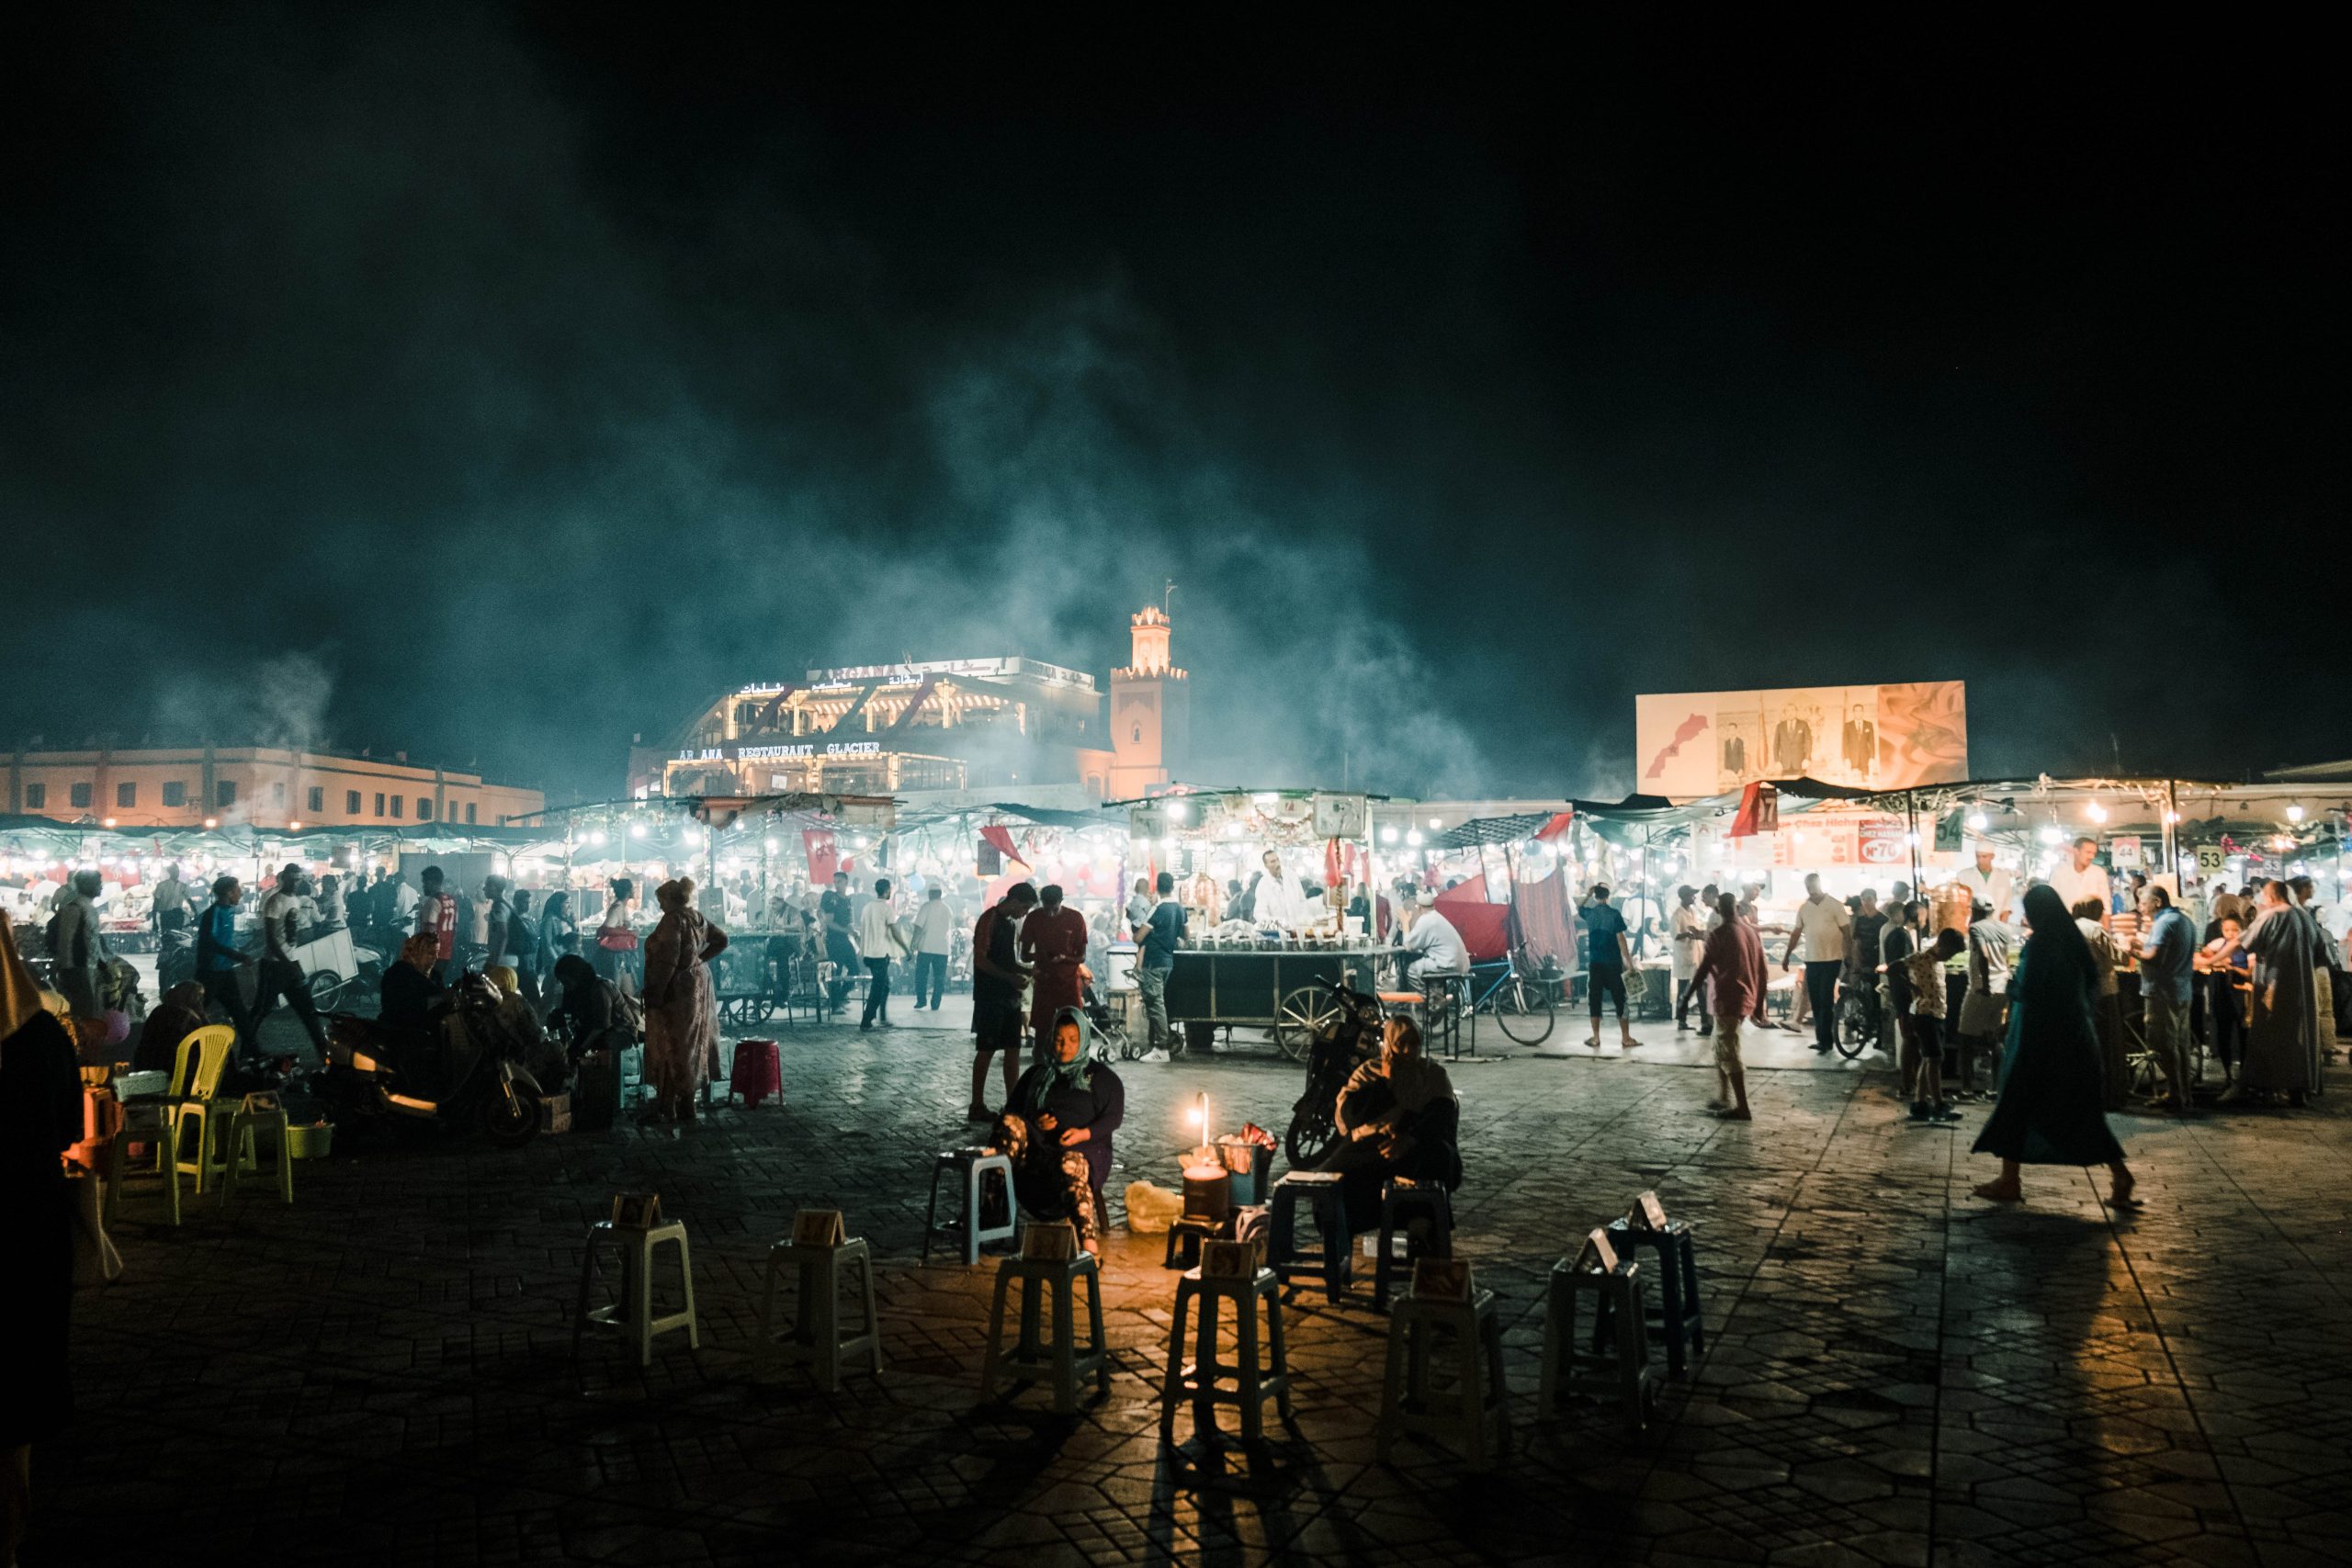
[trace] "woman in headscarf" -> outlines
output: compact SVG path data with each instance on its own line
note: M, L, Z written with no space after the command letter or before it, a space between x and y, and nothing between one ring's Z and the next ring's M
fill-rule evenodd
M2110 1201L2118 1208L2132 1206L2134 1180L2104 1113L2103 1071L2095 1020L2097 976L2094 958L2062 895L2046 884L2037 884L2025 896L2023 907L2030 931L2010 979L2007 1044L1998 1100L1973 1147L2003 1161L2000 1177L1973 1190L1978 1196L2005 1202L2021 1200L2020 1168L2023 1164L2107 1165L2112 1179Z
M132 1070L171 1072L175 1066L178 1044L189 1034L208 1024L204 994L200 984L190 979L165 990L155 1010L144 1020L131 1059Z
M1124 1120L1124 1084L1107 1064L1091 1060L1090 1026L1081 1009L1066 1008L1058 1014L1046 1054L1018 1079L995 1129L994 1147L1012 1160L1015 1193L1023 1207L1042 1217L1070 1219L1083 1252L1098 1251L1095 1197L1107 1179L1112 1158L1114 1133Z
M1459 1103L1444 1068L1423 1055L1421 1032L1410 1018L1390 1017L1385 1022L1379 1055L1356 1067L1338 1096L1334 1122L1342 1141L1325 1166L1342 1174L1343 1200L1352 1230L1369 1229L1378 1222L1382 1186L1390 1178L1432 1182L1452 1190L1462 1179L1458 1149Z
M29 1506L30 1445L60 1431L73 1414L67 1344L73 1279L73 1213L62 1157L83 1131L83 1107L74 1037L43 1004L40 990L18 953L13 927L0 912L0 1257L8 1259L7 1285L0 1291L0 1342L10 1362L0 1381L0 1561L15 1562Z
M644 945L645 1074L650 1098L640 1120L691 1119L717 1050L718 1022L714 987L707 964L728 947L728 935L692 907L695 881L688 876L663 883L655 893L663 916Z

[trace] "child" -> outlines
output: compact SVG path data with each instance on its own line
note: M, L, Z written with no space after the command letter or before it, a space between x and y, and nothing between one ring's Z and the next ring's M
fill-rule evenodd
M1942 1096L1940 1024L1947 1008L1943 966L1966 947L1966 938L1957 930L1947 926L1933 943L1903 959L1911 994L1911 1010L1902 1020L1903 1037L1901 1070L1913 1096L1909 1120L1921 1123L1951 1124L1962 1119Z

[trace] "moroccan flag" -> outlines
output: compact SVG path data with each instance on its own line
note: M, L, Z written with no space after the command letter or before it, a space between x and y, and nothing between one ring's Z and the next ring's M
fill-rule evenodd
M842 867L834 834L831 829L803 829L804 846L811 886L828 888L833 876Z

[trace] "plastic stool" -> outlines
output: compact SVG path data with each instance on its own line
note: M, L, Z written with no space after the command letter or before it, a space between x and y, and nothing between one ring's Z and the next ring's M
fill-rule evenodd
M1508 1388L1503 1370L1500 1325L1492 1291L1480 1288L1469 1302L1437 1301L1410 1295L1401 1298L1391 1312L1381 1411L1377 1429L1377 1453L1384 1462L1389 1459L1395 1438L1403 1433L1436 1437L1450 1442L1470 1463L1484 1468L1490 1461L1486 1430L1490 1420L1497 1428L1496 1456L1508 1455L1510 1445ZM1460 1373L1450 1391L1434 1388L1430 1374L1430 1351L1440 1332L1451 1332L1460 1357Z
M777 1042L768 1039L746 1039L737 1043L731 1065L729 1092L729 1100L741 1094L749 1109L756 1109L762 1100L773 1095L782 1101L782 1090Z
M1704 1352L1705 1342L1692 1230L1686 1221L1671 1221L1663 1231L1633 1228L1621 1217L1607 1227L1608 1239L1622 1258L1635 1258L1635 1248L1649 1247L1658 1254L1657 1278L1661 1301L1660 1310L1645 1318L1651 1336L1665 1342L1670 1374L1679 1377L1686 1370L1690 1351Z
M582 1332L590 1325L614 1327L634 1336L640 1365L650 1365L652 1338L657 1335L683 1327L688 1333L690 1348L699 1349L693 1278L684 1225L674 1221L647 1228L616 1226L609 1221L598 1221L591 1226L584 1256L573 1338L573 1357L578 1358ZM651 1273L655 1247L663 1243L674 1244L684 1293L684 1309L657 1318L652 1314ZM615 1304L591 1309L589 1303L598 1250L608 1244L619 1257L621 1270L619 1299Z
M977 1265L983 1244L1016 1239L1018 1233L1018 1206L1012 1193L1012 1168L1010 1158L980 1147L944 1151L935 1156L922 1261L927 1263L933 1237L944 1228L937 1221L938 1188L942 1175L952 1169L962 1171L964 1250L967 1266ZM1002 1178L1006 1219L999 1225L982 1225L984 1179L992 1171Z
M882 1361L870 1248L863 1238L852 1238L831 1246L802 1246L787 1241L775 1243L769 1250L761 1312L755 1377L776 1359L810 1364L819 1385L829 1393L839 1391L842 1362L864 1353L870 1358L870 1371L880 1374ZM845 1269L853 1266L859 1271L858 1300L863 1310L857 1328L845 1332L840 1322L840 1295ZM792 1318L779 1326L776 1316L779 1280L789 1271L797 1272L797 1295Z
M1195 1437L1215 1432L1214 1407L1220 1404L1238 1405L1243 1440L1253 1443L1262 1438L1262 1403L1272 1397L1284 1419L1292 1414L1278 1280L1270 1269L1260 1268L1251 1278L1204 1278L1198 1268L1187 1271L1179 1281L1161 1398L1160 1441L1172 1443L1176 1410L1188 1397L1193 1406ZM1227 1363L1217 1359L1217 1317L1220 1300L1233 1303L1237 1361ZM1184 1361L1185 1326L1197 1301L1196 1339L1193 1361ZM1258 1320L1260 1302L1263 1303L1269 1359L1261 1364ZM1220 1385L1227 1381L1235 1385L1229 1393Z
M266 1129L275 1134L279 1195L285 1203L293 1202L291 1139L288 1134L288 1116L282 1108L251 1109L239 1105L230 1112L228 1134L229 1158L221 1190L223 1203L234 1195L241 1170L251 1168L258 1171L256 1132Z
M1384 1183L1374 1279L1374 1303L1376 1310L1386 1309L1392 1269L1393 1237L1398 1230L1407 1228L1416 1213L1429 1218L1432 1238L1425 1250L1416 1251L1408 1241L1408 1257L1450 1258L1453 1224L1449 1192L1437 1183L1392 1179Z
M1199 1263L1202 1241L1217 1237L1224 1228L1220 1223L1189 1215L1181 1215L1170 1223L1163 1268L1192 1268Z
M1468 976L1445 973L1430 973L1415 982L1419 989L1425 1049L1442 1045L1446 1060L1459 1058L1461 1006L1467 994Z
M989 1401L1000 1380L1009 1378L1017 1385L1049 1378L1054 1387L1054 1408L1057 1414L1072 1414L1078 1409L1077 1383L1091 1373L1102 1395L1109 1392L1108 1355L1098 1262L1092 1254L1080 1253L1069 1259L1050 1261L1009 1258L1001 1262L992 1299L987 1349L982 1368L980 1399ZM1022 1287L1018 1343L1009 1356L1003 1352L1003 1325L1009 1287L1017 1280ZM1076 1289L1080 1278L1087 1281L1091 1341L1081 1348L1075 1338ZM1051 1292L1053 1339L1042 1344L1038 1336L1042 1293Z
M1573 1259L1562 1259L1553 1269L1548 1288L1539 1389L1539 1412L1545 1416L1554 1414L1562 1394L1586 1394L1619 1400L1633 1431L1642 1431L1657 1389L1649 1360L1641 1274L1637 1263L1621 1262L1607 1272L1578 1268ZM1579 1301L1589 1294L1596 1301L1590 1349L1580 1347L1577 1331Z
M1340 1303L1351 1282L1351 1232L1340 1176L1334 1172L1289 1172L1274 1184L1268 1266L1287 1287L1295 1278L1321 1278L1330 1302ZM1302 1198L1309 1204L1320 1242L1318 1252L1301 1252L1295 1242L1295 1210Z

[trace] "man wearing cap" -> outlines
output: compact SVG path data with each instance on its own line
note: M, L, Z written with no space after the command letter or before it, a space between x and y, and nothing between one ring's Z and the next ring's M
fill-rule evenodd
M300 943L302 867L289 862L278 874L275 888L265 900L262 908L264 948L258 969L258 986L249 1024L253 1048L259 1049L261 1026L281 996L291 1007L310 1034L322 1062L326 1059L327 1039L295 952Z
M2086 834L2074 840L2068 863L2059 866L2049 875L2048 882L2070 908L2086 898L2096 898L2103 911L2112 911L2113 890L2108 869L2097 863L2098 840Z

